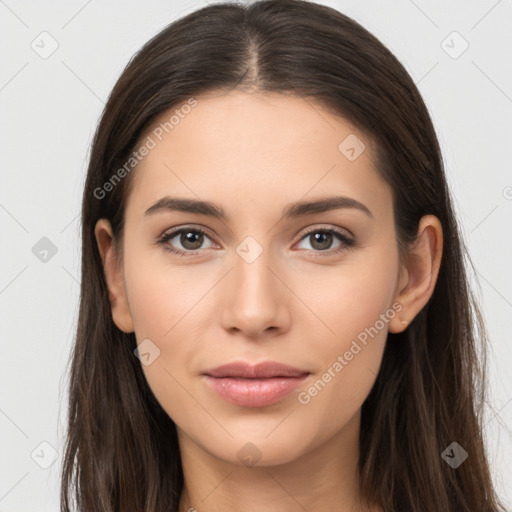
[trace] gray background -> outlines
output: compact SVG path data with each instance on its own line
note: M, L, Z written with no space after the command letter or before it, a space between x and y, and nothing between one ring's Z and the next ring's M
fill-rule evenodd
M141 2L57 1L41 3L11 0L0 1L0 104L1 128L0 174L0 340L0 512L56 511L59 507L59 484L66 412L66 365L76 326L80 272L79 207L91 139L105 101L127 61L142 44L173 20L205 4L199 1L184 2L156 0ZM512 350L510 340L512 308L511 234L512 198L512 32L512 4L511 0L447 1L406 0L353 2L340 0L324 2L357 20L375 35L401 60L418 86L430 110L439 137L464 237L478 273L473 281L487 321L491 342L489 373L492 406L486 411L485 428L494 477L502 497L512 503ZM53 44L59 47L49 56Z

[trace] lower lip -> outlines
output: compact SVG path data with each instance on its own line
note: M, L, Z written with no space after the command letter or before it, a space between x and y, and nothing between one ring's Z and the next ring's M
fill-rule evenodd
M259 379L223 378L218 378L205 375L206 381L212 389L225 399L234 404L247 407L261 407L273 404L279 401L294 390L297 389L308 376L308 374L298 377L280 377Z

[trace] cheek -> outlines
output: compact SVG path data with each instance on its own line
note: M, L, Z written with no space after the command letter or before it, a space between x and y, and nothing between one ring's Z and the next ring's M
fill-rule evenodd
M329 293L309 295L311 309L321 312L321 321L330 329L322 328L323 336L309 337L305 350L319 359L319 371L315 378L298 396L298 402L308 410L308 418L322 418L322 422L334 429L341 424L345 424L359 409L371 390L379 370L387 337L389 321L397 314L392 307L393 294L397 273L397 256L392 247L384 247L381 252L368 252L366 257L329 275L329 279L317 281Z
M170 339L177 330L189 320L189 315L197 316L201 308L201 301L212 287L215 282L210 273L199 274L193 265L177 267L165 264L161 257L156 261L146 256L137 258L135 254L131 261L126 262L126 282L128 298L137 338L141 337L164 341Z
M333 353L342 353L350 348L352 340L358 339L364 343L365 339L375 339L377 343L385 341L389 322L395 315L395 310L391 307L394 299L394 292L398 275L398 255L396 249L392 244L383 242L370 248L361 250L346 260L345 264L335 267L317 269L301 276L298 295L302 298L308 308L314 315L308 315L311 321L311 325L316 324L319 329L317 338L324 341L319 345L324 348L323 353L332 359ZM316 345L308 347L309 351L318 349L317 341L308 338Z
M208 300L207 294L216 282L210 275L200 274L191 266L173 268L159 260L158 264L145 255L138 255L135 250L131 255L131 259L126 258L125 265L126 288L134 325L137 344L150 340L151 364L142 364L142 368L149 386L158 401L167 413L179 426L193 415L202 418L202 412L193 398L193 389L190 389L190 374L199 369L195 361L201 349L198 345L203 337L201 319L206 315L202 309L207 306Z
M358 412L371 391L377 377L382 360L387 334L386 324L379 318L382 311L381 302L376 300L371 305L366 301L364 309L351 303L347 305L336 321L333 313L331 324L336 332L336 336L331 335L329 339L317 340L315 346L311 345L305 349L318 361L318 371L300 391L296 397L298 410L297 417L301 417L301 434L312 443L320 443L328 439L349 423Z

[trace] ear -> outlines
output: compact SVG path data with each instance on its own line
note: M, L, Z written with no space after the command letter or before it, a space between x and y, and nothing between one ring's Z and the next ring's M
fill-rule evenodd
M112 231L109 220L101 219L97 221L95 228L95 236L102 261L109 294L109 299L111 306L113 321L120 330L127 333L134 332L133 321L127 298L123 276L122 268L117 259L114 251Z
M402 267L395 300L402 305L402 310L389 323L389 332L395 333L402 332L427 303L433 293L439 272L442 257L443 239L442 225L437 217L432 215L425 215L420 221L416 240L409 252L406 266Z

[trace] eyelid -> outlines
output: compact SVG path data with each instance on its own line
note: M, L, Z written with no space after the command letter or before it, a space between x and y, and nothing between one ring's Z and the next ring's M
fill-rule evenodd
M184 231L193 231L201 233L211 240L212 244L217 246L219 245L215 240L216 237L212 233L210 229L204 226L195 224L186 224L188 225L178 226L166 229L157 237L156 244L160 243L163 239L169 240L173 238L178 235ZM187 253L194 254L194 251L187 251ZM203 249L199 249L198 252L205 250Z
M323 224L314 224L303 229L299 231L300 239L302 239L306 235L318 231L332 231L347 238L355 239L354 235L347 229L336 226L329 224Z

